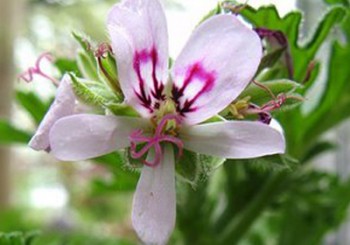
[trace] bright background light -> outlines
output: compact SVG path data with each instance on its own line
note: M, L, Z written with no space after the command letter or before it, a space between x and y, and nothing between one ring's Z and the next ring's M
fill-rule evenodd
M36 208L64 208L68 202L68 195L66 190L63 186L59 185L55 185L50 186L42 186L34 188L30 193L30 205Z
M169 34L170 56L175 59L185 44L188 38L195 27L202 18L207 13L215 7L218 1L214 0L205 0L207 1L195 0L190 1L186 0L178 0L170 3L165 4L168 23ZM296 9L296 0L257 0L243 1L241 0L240 3L247 3L252 6L257 8L258 7L264 5L274 4L277 8L282 16L291 11Z

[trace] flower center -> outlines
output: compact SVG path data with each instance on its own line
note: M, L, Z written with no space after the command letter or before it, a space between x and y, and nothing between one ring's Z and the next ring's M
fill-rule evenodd
M153 136L145 136L142 130L137 130L130 134L129 139L131 143L130 153L133 158L138 159L142 158L151 148L154 148L155 155L152 161L149 161L142 159L141 160L144 164L151 167L155 167L159 165L162 160L163 156L163 150L160 142L166 142L174 144L178 149L178 156L181 156L183 151L183 142L177 137L177 128L181 123L181 119L178 115L174 114L167 114L162 117L156 127ZM140 150L137 150L137 144L144 144Z

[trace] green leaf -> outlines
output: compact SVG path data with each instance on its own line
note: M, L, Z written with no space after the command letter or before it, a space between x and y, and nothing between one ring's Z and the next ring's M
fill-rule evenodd
M259 171L266 172L276 172L287 171L291 171L295 170L299 165L300 167L299 161L286 155L281 155L277 154L277 155L266 156L253 159L249 160L249 162L250 166L259 170Z
M9 121L3 120L0 119L0 144L12 144L16 143L23 144L27 144L31 138L31 133L22 130L17 128L12 125L11 125Z
M302 162L307 162L319 155L319 154L324 153L324 152L333 150L337 148L337 145L331 142L327 141L320 141L313 145L307 152L307 153L302 160Z
M350 116L350 109L349 111L350 103L350 70L344 62L350 57L350 44L343 46L339 43L335 43L332 49L331 58L329 66L328 77L325 89L319 105L310 114L306 116L304 125L305 139L309 140L311 139L315 139L322 134Z
M299 39L300 36L299 31L302 20L302 15L298 12L292 12L281 18L273 5L266 7L262 7L256 10L251 7L247 7L241 11L242 16L256 27L261 27L269 29L282 31L287 37L291 54L293 59L294 77L296 81L303 81L307 75L310 75L309 64L314 61L316 54L334 26L342 21L346 14L346 10L342 7L336 7L332 8L324 15L310 39L306 44L300 46L301 41ZM328 115L323 114L323 117L312 120L315 124L305 127L310 122L304 116L300 108L284 111L276 116L284 128L288 147L288 152L292 155L298 158L304 156L305 152L319 136L324 130L324 126L323 120L332 121L332 118ZM263 79L267 80L287 77L288 73L286 68L283 64L279 64L268 70L264 75ZM298 93L305 94L308 88L312 86L316 79L317 75L319 69L314 69L308 82L307 85L297 90ZM338 122L345 118L347 113L343 110L343 116L338 118ZM350 70L338 63L339 70ZM334 124L330 122L328 128ZM342 88L345 94L346 88ZM343 65L346 58L343 58ZM315 126L315 130L312 128ZM318 132L315 132L316 128Z
M339 7L332 8L322 19L315 31L311 39L303 46L299 46L299 30L302 18L301 12L293 12L289 13L282 18L279 15L275 6L268 6L266 7L262 7L257 10L251 7L244 8L241 12L242 16L250 22L256 27L261 27L281 31L286 35L290 45L290 49L293 59L294 75L295 81L303 81L307 70L308 64L314 59L315 55L328 35L334 25L342 21L346 14L345 8Z
M19 91L20 90L16 91L16 99L17 103L26 110L35 122L38 125L41 121L45 115L49 108L52 101L46 102L45 102L38 97L34 92L29 92Z
M137 182L139 178L139 173L135 171L130 171L131 169L129 165L127 167L124 153L119 152L115 152L94 159L98 164L103 165L108 168L111 174L112 174L112 178L107 179L103 179L97 178L93 180L92 185L92 192L95 194L102 194L119 191L134 191L136 187Z
M0 244L3 245L29 245L33 244L34 239L38 236L39 232L31 232L27 233L19 232L12 232L8 233L0 233Z
M96 81L99 81L98 73L97 68L97 62L94 53L94 44L91 40L86 34L82 34L74 32L72 32L72 34L75 39L79 44L82 50L78 52L77 61L78 61L78 65L82 72L85 78Z
M350 7L350 3L349 0L325 0L326 3L331 4L341 4L347 7Z
M85 104L96 106L107 108L109 104L120 103L121 99L116 96L107 86L103 84L98 82L90 81L78 78L74 74L70 74L72 81L72 86L74 91L78 98L82 100Z
M289 189L285 191L284 201L279 206L278 222L275 232L280 235L276 244L292 245L296 244L300 245L321 244L324 237L329 231L333 230L341 224L347 216L348 210L348 206L350 203L350 180L342 181L339 177L334 174L311 171L307 171L302 174L296 175L293 180L292 184Z
M275 80L263 82L262 85L266 87L276 96L282 93L287 94L301 87L301 85L293 81L286 79L278 79L280 80ZM253 83L251 83L241 94L238 98L238 99L242 99L248 96L251 97L251 102L255 103L256 104L261 105L269 101L273 100L273 99L269 93L265 90L257 85Z
M183 154L176 162L176 171L180 176L184 178L185 181L189 183L193 186L195 186L197 182L198 181L200 168L198 164L199 164L199 157L197 153L186 150L184 150Z
M203 122L203 124L218 122L226 120L221 116L220 115L216 115L212 117Z
M89 53L92 58L94 57L93 52L93 47L94 45L90 37L87 35L83 33L72 32L72 34L74 38L79 44L83 51Z
M210 175L212 174L212 171L216 169L224 163L225 159L217 157L201 154L186 150L184 150L183 154L176 162L176 171L185 181L189 183L195 188L200 180L206 179Z
M106 106L114 115L120 115L132 117L140 117L139 113L133 108L130 106L126 104L114 103L107 103Z
M77 60L78 66L80 69L83 77L92 80L99 81L99 77L97 73L97 66L96 62L92 62L91 58L90 57L86 52L81 52L80 50L77 55Z
M60 71L62 77L65 73L72 72L74 73L78 76L81 76L81 72L80 71L76 60L64 58L59 58L57 59L56 59L54 64L56 68Z
M99 60L101 60L101 64L99 66L99 72L102 77L109 83L113 83L111 85L112 88L116 87L113 85L119 83L118 78L117 70L117 66L116 61L113 55L109 52L107 52L106 55L106 57L103 57ZM104 71L101 70L101 66L104 70Z
M282 47L282 48L277 49L267 54L263 57L256 73L257 74L258 74L263 70L266 68L269 68L274 66L281 57L284 52L286 51L286 47Z

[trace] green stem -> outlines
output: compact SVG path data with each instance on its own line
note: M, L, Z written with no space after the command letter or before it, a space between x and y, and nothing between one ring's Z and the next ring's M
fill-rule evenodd
M283 172L277 173L271 176L266 182L259 193L242 212L231 221L225 228L221 233L219 237L219 244L237 244L249 229L253 223L271 202L277 194L281 193L280 192L288 181L288 172L284 171Z

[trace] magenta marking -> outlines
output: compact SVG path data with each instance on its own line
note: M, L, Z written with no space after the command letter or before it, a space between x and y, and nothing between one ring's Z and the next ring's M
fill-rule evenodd
M22 79L27 82L32 82L35 74L43 77L51 81L54 85L58 86L59 85L57 80L43 72L41 68L41 64L44 59L46 59L50 62L52 63L54 60L54 59L51 53L44 53L40 55L36 61L34 66L29 68L28 69L28 70L22 73L18 76L21 80Z
M195 102L199 97L213 89L216 76L216 72L214 71L209 72L205 69L201 63L197 62L192 65L190 65L187 71L182 87L179 88L174 85L172 89L172 98L176 104L176 108L179 114L183 116L186 113L195 111L197 108L193 106ZM203 86L197 94L191 98L186 98L186 99L182 106L180 103L180 98L185 95L185 91L190 83L194 81L194 79L200 80L203 84Z
M149 110L150 113L153 113L154 109L157 109L157 105L159 105L159 100L165 100L164 87L163 83L157 79L156 73L156 69L158 62L158 54L156 48L153 46L149 52L147 49L142 50L139 52L135 51L133 62L133 67L136 73L139 83L139 93L134 89L135 94L141 102L144 107ZM152 62L152 70L153 90L150 91L150 94L146 93L145 86L147 86L144 79L141 74L141 65L148 62Z
M138 159L145 155L149 150L153 147L155 151L155 158L150 162L145 160L141 160L146 166L155 167L159 165L163 158L163 153L162 148L160 144L162 142L168 142L176 145L179 150L178 157L182 156L183 152L183 142L178 138L173 136L167 135L162 132L166 124L170 120L175 120L179 125L181 122L181 118L177 115L165 115L162 119L158 125L153 136L154 137L147 137L142 134L142 130L137 130L130 134L129 138L131 143L130 153L133 158ZM137 152L136 147L138 143L145 143L141 150Z

